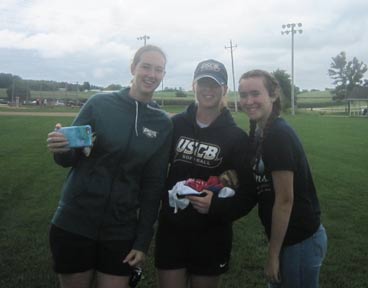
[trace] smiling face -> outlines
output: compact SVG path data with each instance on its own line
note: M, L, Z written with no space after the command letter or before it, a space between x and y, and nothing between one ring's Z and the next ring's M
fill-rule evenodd
M260 127L264 127L272 111L273 104L278 97L271 97L264 83L264 77L249 77L249 78L240 79L239 86L240 104L243 111L245 111L250 119L256 121Z
M213 79L208 77L200 78L200 79L193 83L193 89L200 108L211 109L220 109L222 105L222 98L225 94L228 86L221 86Z
M132 64L131 68L131 72L134 77L132 81L131 95L138 100L146 102L151 100L154 91L159 85L163 78L165 74L165 67L166 61L163 55L157 51L147 51L142 54L138 62Z

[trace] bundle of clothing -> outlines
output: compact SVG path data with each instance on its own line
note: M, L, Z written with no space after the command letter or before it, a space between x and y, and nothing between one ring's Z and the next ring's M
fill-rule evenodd
M234 170L227 170L219 176L210 176L207 181L200 179L189 178L189 179L177 182L172 189L168 191L169 197L169 205L174 208L174 213L178 213L178 209L185 209L189 205L190 201L186 196L192 196L205 197L207 194L206 190L214 193L220 198L224 198L233 197L235 194L235 189L239 186L237 175Z

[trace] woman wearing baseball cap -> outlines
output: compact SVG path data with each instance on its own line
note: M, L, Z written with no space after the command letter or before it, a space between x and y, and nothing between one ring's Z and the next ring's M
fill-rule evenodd
M249 211L255 203L253 199L244 199L247 195L244 190L254 188L249 168L244 166L248 140L247 134L235 124L230 112L224 105L224 99L228 90L227 83L228 78L225 66L218 61L210 59L200 62L194 72L193 89L197 102L192 104L183 112L172 117L174 127L172 147L170 157L170 165L163 202L159 218L159 225L156 237L155 264L158 271L159 283L161 288L187 288L189 283L191 288L206 287L218 287L220 280L220 275L228 271L232 244L232 222ZM235 195L227 198L208 190L201 191L200 196L184 196L190 201L189 205L177 210L171 203L168 191L180 181L194 178L206 181L212 176L218 176L229 170L235 170L238 177L241 181L235 191ZM248 207L243 203L250 203Z

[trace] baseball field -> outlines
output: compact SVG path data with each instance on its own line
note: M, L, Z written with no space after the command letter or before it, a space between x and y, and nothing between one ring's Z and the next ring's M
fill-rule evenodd
M42 116L35 115L0 115L0 287L7 288L14 287L58 287L57 279L52 271L48 243L48 229L50 220L58 202L60 189L68 170L55 165L50 154L46 148L46 136L57 121L69 126L74 116L58 114ZM285 117L297 131L301 138L308 156L321 204L323 223L327 230L329 241L328 253L321 271L321 288L354 288L367 287L368 273L368 251L367 247L368 227L368 118L354 118L299 114ZM237 221L234 225L234 241L230 271L224 276L221 287L266 287L263 272L267 243L255 209L251 214ZM152 249L144 270L144 278L138 287L156 287L156 276L152 261ZM242 128L247 129L247 119L241 112L233 115Z

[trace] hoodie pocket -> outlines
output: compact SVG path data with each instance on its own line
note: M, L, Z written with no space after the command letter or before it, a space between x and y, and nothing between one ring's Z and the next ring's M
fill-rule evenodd
M120 183L114 187L114 192L112 195L111 203L113 211L113 216L116 222L120 224L124 224L129 223L129 224L136 223L138 218L139 201L138 200L138 192L131 189L122 183Z

